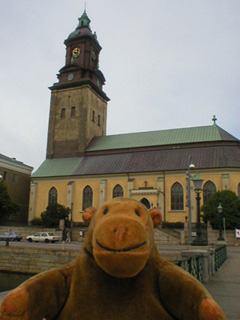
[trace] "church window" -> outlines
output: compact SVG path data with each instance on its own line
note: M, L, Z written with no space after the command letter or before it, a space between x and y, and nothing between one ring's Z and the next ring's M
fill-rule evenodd
M55 187L52 187L49 192L48 202L48 206L49 205L57 204L57 191Z
M92 114L92 121L95 122L95 111L93 109Z
M172 186L171 191L171 210L183 210L183 188L181 184L177 182Z
M124 194L123 189L119 184L115 186L113 190L113 198L119 197L123 197Z
M100 119L100 115L98 115L98 126L102 125L101 124Z
M142 198L140 202L148 209L150 209L150 203L146 198Z
M66 110L67 109L63 108L61 110L61 119L65 118L66 114Z
M92 206L93 194L92 188L90 186L86 186L83 191L83 210L85 210L87 208Z
M215 184L212 181L208 181L204 184L203 189L203 199L204 205L212 195L216 192L216 188Z
M74 106L71 108L71 117L75 117L76 109Z

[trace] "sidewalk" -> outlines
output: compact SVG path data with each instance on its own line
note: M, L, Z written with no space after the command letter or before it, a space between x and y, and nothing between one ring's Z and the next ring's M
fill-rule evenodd
M228 257L226 261L205 286L212 295L217 302L222 308L225 313L227 320L240 320L240 247L228 247L227 249Z

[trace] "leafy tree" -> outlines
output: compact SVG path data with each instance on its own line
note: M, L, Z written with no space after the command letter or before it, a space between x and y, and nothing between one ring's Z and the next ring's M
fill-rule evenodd
M18 205L17 205L14 203L12 201L9 196L6 184L5 185L4 181L1 181L0 184L0 220L4 219L2 218L8 216L11 214L15 214L18 209Z
M240 200L235 193L229 190L225 190L223 191L217 191L201 208L202 213L203 211L202 217L205 222L209 221L214 229L219 229L219 223L221 218L225 217L225 221L226 229L232 229L240 227ZM220 202L223 210L220 217L217 208L219 206Z
M47 207L45 212L41 213L41 218L42 222L45 227L58 227L59 225L59 220L62 219L68 219L68 216L70 212L70 208L66 208L66 207L57 203L58 204L52 204Z

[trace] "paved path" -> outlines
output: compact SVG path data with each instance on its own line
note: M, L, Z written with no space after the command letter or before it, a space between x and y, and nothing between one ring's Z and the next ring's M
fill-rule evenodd
M224 310L227 320L240 320L240 247L227 247L228 258L226 261L205 286L207 288L214 298L222 308Z

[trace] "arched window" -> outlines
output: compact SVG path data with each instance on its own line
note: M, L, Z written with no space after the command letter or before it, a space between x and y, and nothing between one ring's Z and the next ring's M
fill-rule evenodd
M98 116L98 126L102 125L101 124L101 119L99 114Z
M146 198L142 198L140 202L144 205L146 205L144 206L148 209L150 209L150 203Z
M93 109L92 114L92 121L95 122L95 111Z
M83 210L87 208L92 206L93 192L91 187L90 186L86 186L83 191Z
M49 205L57 204L57 191L55 187L52 187L49 192L48 202L48 206Z
M204 205L212 195L216 192L216 188L215 184L212 181L208 181L204 184L203 189L203 199Z
M61 119L65 118L66 114L66 110L67 109L63 108L61 110Z
M123 189L119 184L115 186L113 190L113 198L119 197L123 197L124 194Z
M183 210L184 206L183 201L183 188L181 184L177 182L172 186L171 191L171 210Z

